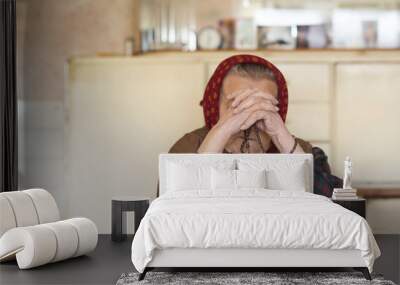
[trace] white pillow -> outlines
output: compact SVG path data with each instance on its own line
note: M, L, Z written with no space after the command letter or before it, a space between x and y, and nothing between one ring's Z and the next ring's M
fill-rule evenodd
M211 179L210 174L211 168L206 166L185 165L169 162L167 170L167 183L166 187L168 191L181 191L197 189L210 189L211 185Z
M195 161L188 159L180 159L166 162L166 190L169 191L199 190L211 190L211 168L220 169L235 169L235 160L226 160L210 161L206 159Z
M212 186L211 186L213 190L224 189L234 190L238 187L235 186L237 185L236 180L236 170L228 169L220 169L212 168L211 173L211 182Z
M309 170L308 169L305 161L301 161L293 160L287 159L289 160L274 160L264 161L260 160L256 161L238 161L238 168L241 170L259 170L266 169L267 173L267 188L274 190L307 191L309 182L307 174Z
M267 178L265 169L261 170L240 170L218 169L212 168L211 173L211 181L213 190L227 189L232 190L237 190L243 188L267 188Z
M306 174L305 168L306 166L304 162L303 163L299 163L289 168L275 168L267 172L268 189L279 190L303 191L305 192L307 188L308 183L307 182L305 172Z
M237 188L267 188L267 171L264 169L260 170L236 170L236 172Z

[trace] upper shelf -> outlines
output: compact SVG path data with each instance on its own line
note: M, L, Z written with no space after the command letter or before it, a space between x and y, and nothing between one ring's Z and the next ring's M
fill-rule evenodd
M228 50L206 51L183 52L179 51L163 51L151 52L130 56L124 56L120 54L99 53L95 56L74 57L70 59L70 62L81 61L105 61L114 60L118 61L122 60L125 61L127 60L141 62L150 62L159 61L163 62L174 61L205 62L218 62L227 57L237 54L241 54L245 53L257 55L273 61L288 62L305 62L309 63L316 62L373 62L400 63L400 49L340 49L303 49L301 50L297 49L295 50Z

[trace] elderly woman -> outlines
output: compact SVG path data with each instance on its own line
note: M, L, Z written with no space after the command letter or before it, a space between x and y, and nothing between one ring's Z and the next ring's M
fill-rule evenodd
M327 161L327 157L322 150L291 134L285 125L288 103L288 95L287 86L283 75L273 64L260 57L249 55L238 55L226 59L219 64L207 85L202 102L205 121L205 126L186 134L172 146L169 153L312 153L314 157L314 193L330 197L334 187L341 187L341 180L332 175Z

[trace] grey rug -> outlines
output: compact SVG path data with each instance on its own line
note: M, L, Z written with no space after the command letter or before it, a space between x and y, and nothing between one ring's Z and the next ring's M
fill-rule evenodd
M220 284L224 285L239 284L263 284L274 285L278 284L286 285L309 284L325 284L330 285L363 284L396 285L392 281L384 280L382 276L378 275L372 275L373 281L366 280L361 273L357 272L280 272L148 272L144 280L138 282L138 273L132 273L122 274L116 284L118 285L149 284L156 284L160 285L167 284L177 285L190 284L211 284L216 285Z

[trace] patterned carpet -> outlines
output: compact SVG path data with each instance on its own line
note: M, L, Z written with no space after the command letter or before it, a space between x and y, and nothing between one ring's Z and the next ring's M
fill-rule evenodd
M132 273L122 274L116 284L118 285L151 284L156 284L160 285L167 284L177 285L190 284L204 284L223 285L244 284L291 285L304 284L345 285L349 284L359 285L357 284L396 285L392 281L384 280L382 276L378 275L372 275L373 281L366 280L361 273L357 272L148 272L144 280L138 281L138 273Z

